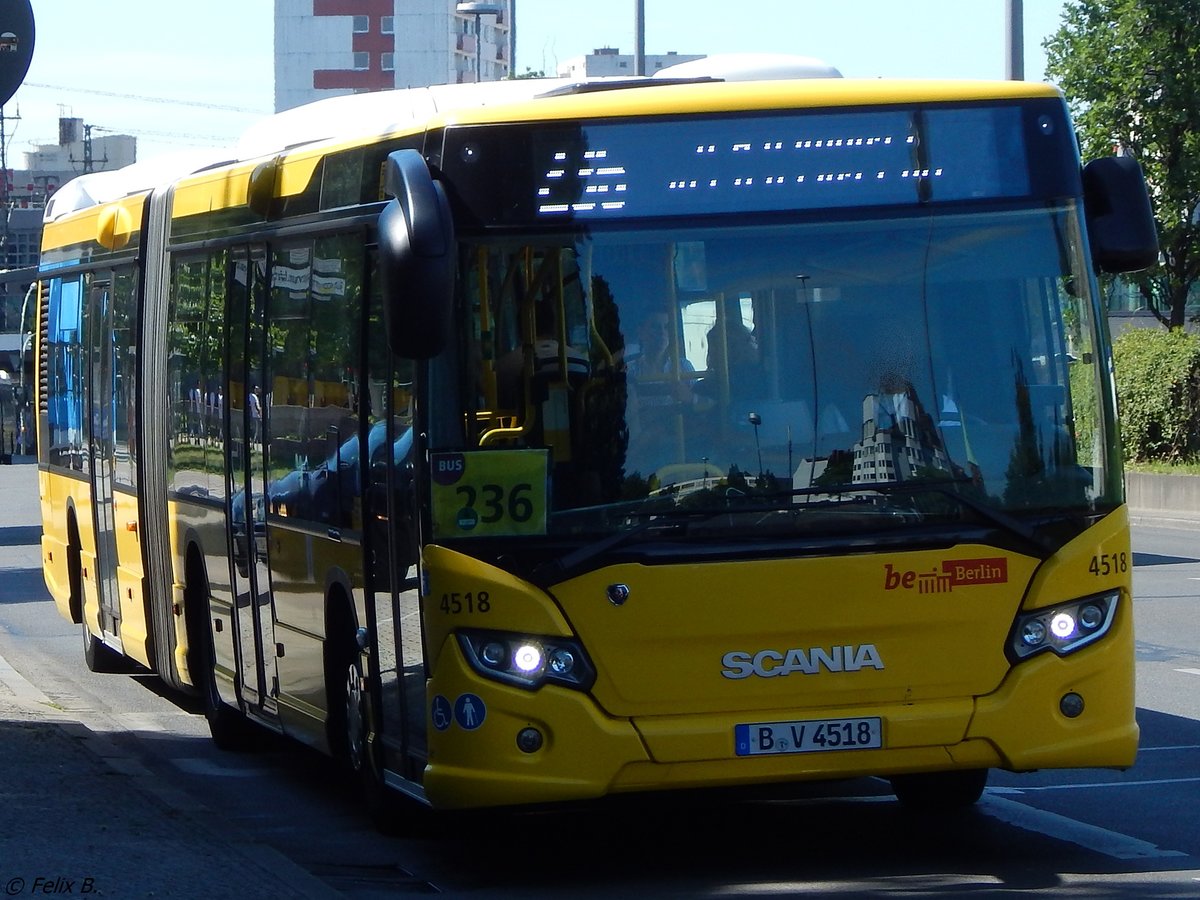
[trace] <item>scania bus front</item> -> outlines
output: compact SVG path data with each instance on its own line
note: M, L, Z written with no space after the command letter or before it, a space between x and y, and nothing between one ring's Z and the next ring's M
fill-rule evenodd
M1135 755L1130 557L1107 343L1093 269L1120 254L1090 245L1080 166L1062 98L1041 86L871 88L856 84L658 87L627 96L561 98L530 104L501 124L463 121L431 135L426 155L453 212L458 264L452 327L421 388L424 611L430 742L424 789L433 804L450 807L583 798L628 791L884 774L910 799L973 801L989 767L1130 766ZM1149 247L1114 264L1146 264ZM1135 169L1133 205L1146 201ZM1104 182L1090 196L1122 194Z

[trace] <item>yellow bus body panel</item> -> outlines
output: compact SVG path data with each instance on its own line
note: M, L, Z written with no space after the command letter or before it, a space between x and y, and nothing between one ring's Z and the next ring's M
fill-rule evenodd
M148 667L152 667L151 653L153 644L147 599L144 595L144 574L142 566L137 496L119 491L114 493L114 517L118 560L117 581L120 615L120 636L124 653L131 658Z
M139 193L77 211L45 224L42 239L42 251L76 247L97 252L120 250L128 247L132 237L140 227L146 194Z
M434 806L445 809L596 798L608 792L628 763L649 758L632 722L607 717L583 696L563 688L549 687L533 692L485 681L469 670L456 646L445 646L438 655L442 662L429 684L429 695L454 699L468 692L484 699L486 714L478 730L467 732L455 725L443 733L429 724L429 756L423 784L426 795ZM515 742L519 730L535 726L547 737L542 750L535 754L522 753Z
M1119 509L1044 561L988 546L960 545L946 550L652 567L624 564L586 574L542 592L511 576L442 547L425 547L424 558L430 589L424 598L433 676L429 683L427 794L435 805L448 808L590 798L618 792L726 786L978 768L1128 767L1136 757L1138 730L1134 717L1131 567L1101 577L1089 568L1099 554L1129 554L1128 515ZM550 685L531 691L494 682L472 670L453 635L456 629L469 626L532 634L575 634L599 673L589 693ZM1062 658L1048 651L1013 664L1006 654L1017 612L1116 590L1121 596L1108 635ZM733 742L737 724L881 717L883 748L738 757ZM803 649L810 670L732 678L722 675L723 656L731 651L777 650L765 670L778 671L791 648ZM431 717L435 697L452 704L466 693L477 697L485 714L477 728L465 729L456 720L440 731ZM452 615L439 609L444 592L490 591L488 612ZM529 726L541 731L545 745L533 754L517 749L516 734ZM1068 719L1059 700L1070 691L1084 698L1084 713ZM607 600L606 586L628 583L631 596L621 607ZM921 575L956 570L963 581L939 582ZM812 665L818 647L834 665ZM872 644L881 667L860 649Z
M455 109L433 119L428 127L586 118L627 117L731 111L782 111L812 108L845 108L919 102L962 102L1053 97L1063 96L1054 86L1038 83L1003 81L956 82L929 80L809 79L802 80L661 85L648 90L602 91L554 97L544 97L509 104Z
M240 164L234 167L216 169L182 179L176 186L172 199L172 219L246 206L249 180L254 165Z
M863 106L920 101L978 101L1061 96L1057 89L1046 84L995 81L967 82L812 79L795 81L739 82L693 85L660 85L651 90L605 91L462 108L436 115L424 124L424 131L446 126L670 114ZM180 179L173 198L172 219L246 206L250 176L262 159L214 169ZM422 130L409 125L388 133L322 140L280 153L273 197L282 198L297 195L308 187L322 160L331 154L415 134ZM98 226L94 223L79 227L94 234Z
M86 486L80 481L44 471L39 471L39 490L42 514L43 533L41 540L42 567L45 584L60 614L68 621L77 621L70 608L70 586L68 564L68 546L67 517L68 497L75 496L77 492Z

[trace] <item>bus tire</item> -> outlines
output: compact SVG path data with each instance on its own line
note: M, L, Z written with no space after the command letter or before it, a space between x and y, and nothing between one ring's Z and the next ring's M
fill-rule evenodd
M90 632L87 622L85 620L81 626L82 630L85 665L90 672L97 673L112 673L126 671L126 667L124 657Z
M215 654L210 624L211 620L207 583L203 576L198 576L196 569L189 565L188 579L185 594L186 609L190 611L188 621L189 658L188 665L193 682L200 695L201 705L214 743L222 751L241 752L258 749L264 736L262 730L235 708L223 701L218 690L215 671Z
M345 613L339 618L332 619L327 635L327 700L328 704L327 733L331 752L347 778L350 789L358 794L374 827L382 833L392 835L407 834L421 811L416 804L399 795L385 784L379 750L371 740L373 713L371 696L364 675L363 658L349 614Z
M368 717L364 719L363 733L364 737L362 764L357 774L364 807L375 829L383 834L393 836L409 836L422 832L429 810L410 798L404 796L386 784L384 776L384 754L378 740L378 731L373 725L377 711L369 691L363 691L363 711Z
M980 799L986 785L988 769L969 770L895 775L890 778L891 787L899 801L906 807L916 811L945 812L970 807Z
M328 630L326 641L327 661L327 739L335 760L351 775L360 777L367 766L367 698L363 677L362 660L352 627L344 618Z
M367 762L367 734L366 691L362 682L362 657L352 638L343 638L332 654L331 679L329 690L329 744L338 763L352 775L361 776L371 767Z
M68 526L68 546L67 559L71 612L78 611L82 632L84 661L88 670L94 673L108 673L121 671L125 668L123 656L106 645L91 632L84 614L81 546L76 522L72 516Z

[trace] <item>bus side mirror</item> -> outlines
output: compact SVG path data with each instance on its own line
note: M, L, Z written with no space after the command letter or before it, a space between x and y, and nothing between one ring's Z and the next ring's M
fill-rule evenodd
M1084 200L1093 260L1098 269L1107 273L1133 272L1151 267L1157 262L1159 250L1156 225L1141 168L1131 156L1101 158L1091 161L1083 169Z
M443 188L435 182L421 154L417 150L405 149L392 152L385 163L385 189L393 197L379 217L379 268L383 291L384 323L392 351L403 358L428 359L440 353L446 344L450 330L454 278L455 244L450 207Z

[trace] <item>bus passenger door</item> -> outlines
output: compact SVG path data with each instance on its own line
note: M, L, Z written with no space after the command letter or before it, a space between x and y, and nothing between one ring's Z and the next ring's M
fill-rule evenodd
M227 517L233 564L232 579L235 609L237 650L241 696L250 712L275 716L278 691L276 652L266 530L265 501L266 471L265 454L267 398L265 394L264 371L267 258L263 248L231 251L228 290L229 366L225 394L229 417L226 443Z
M418 595L417 561L418 542L413 495L413 455L412 406L414 362L393 357L387 346L382 319L379 279L374 278L368 315L366 393L374 429L386 429L386 436L372 448L367 476L367 570L370 574L372 630L375 635L373 668L377 675L376 721L377 759L386 768L412 782L420 782L427 758L425 727L426 714L424 649Z
M96 538L96 580L99 608L99 624L109 643L119 646L120 612L117 579L117 554L113 489L114 467L114 433L113 300L111 279L92 281L89 291L89 376L87 380L90 442L93 525Z

